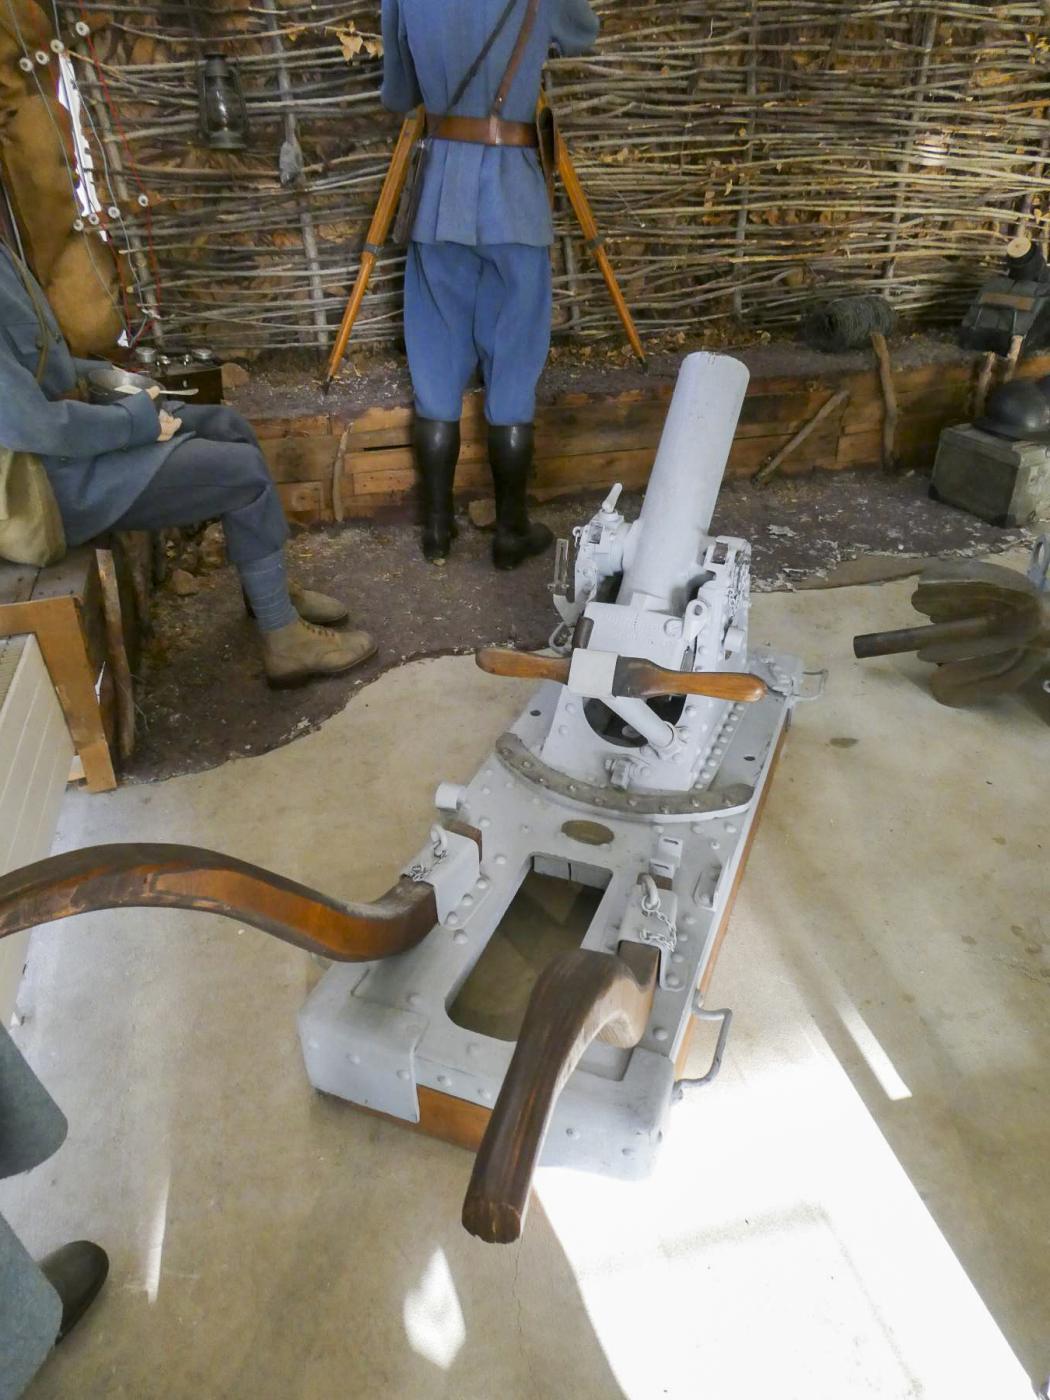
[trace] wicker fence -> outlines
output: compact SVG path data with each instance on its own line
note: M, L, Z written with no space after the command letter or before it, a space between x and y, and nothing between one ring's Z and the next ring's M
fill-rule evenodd
M603 35L594 55L550 65L551 95L629 302L649 335L716 330L738 339L791 323L818 292L882 291L917 325L956 322L977 281L1019 225L1046 242L1050 22L1046 3L847 4L842 0L602 0ZM207 344L226 352L319 346L339 319L398 126L376 101L381 67L377 0L212 0L124 2L86 13L94 32L76 43L74 59L108 224L142 306L158 314L147 331L173 348ZM556 325L567 333L594 337L617 330L614 314L567 209L559 207L555 256ZM252 141L237 155L209 151L197 135L199 57L214 51L236 61L246 96ZM401 260L392 247L380 263L355 338L391 342L398 330ZM296 184L281 187L278 151L290 138L301 146L305 168ZM66 35L85 7L58 2Z

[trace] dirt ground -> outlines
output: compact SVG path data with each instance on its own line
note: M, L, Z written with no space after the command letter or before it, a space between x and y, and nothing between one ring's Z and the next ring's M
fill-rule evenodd
M307 732L344 707L350 695L388 669L422 656L468 652L483 644L501 643L529 649L544 645L557 620L549 596L552 555L537 558L515 573L496 573L489 562L490 536L463 519L454 554L445 569L427 565L420 555L414 526L358 523L299 532L289 545L293 576L348 600L354 621L373 631L379 643L378 655L358 671L292 691L270 691L265 684L253 629L245 614L234 572L228 567L202 576L200 593L182 599L162 591L156 595L153 638L146 647L137 686L138 748L124 775L128 781L149 781L212 767L228 759L265 752ZM928 499L925 478L842 473L781 481L762 491L742 481L725 484L713 521L716 533L739 536L752 542L754 587L760 590L819 587L896 577L919 570L922 558L998 551L1025 537L1023 531L998 529ZM535 514L562 537L592 514L601 498L597 493L536 507ZM627 515L636 515L642 497L637 493L623 499Z
M387 407L411 402L411 388L404 353L367 347L352 348L327 398L321 396L319 367L300 353L268 358L250 366L250 381L227 394L230 403L248 416L294 416L324 411L351 416L371 406ZM654 342L644 370L627 345L615 339L553 347L537 391L541 403L566 393L614 394L653 386L653 382L674 382L684 354L691 350L721 348L711 334L692 340L679 335ZM746 362L753 378L808 375L818 378L829 373L871 369L873 357L868 349L832 354L812 350L793 339L772 340L766 334L760 343L732 347L732 353ZM895 336L892 346L893 363L897 368L958 361L961 353L953 341L942 336L915 334Z

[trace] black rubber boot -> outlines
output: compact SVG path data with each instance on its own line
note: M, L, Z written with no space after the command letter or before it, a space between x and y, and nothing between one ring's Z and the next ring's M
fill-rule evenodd
M533 423L503 426L490 426L488 434L489 460L493 479L496 509L496 525L493 546L493 561L496 568L504 570L514 569L530 557L540 554L552 544L554 536L546 526L529 521L526 504L526 485L533 458Z
M453 484L460 448L460 423L416 417L413 432L413 441L422 483L422 552L428 561L442 565L448 557L452 541L458 533L454 517Z
M90 1241L75 1241L59 1248L39 1262L39 1267L47 1280L58 1294L62 1304L62 1317L55 1343L61 1342L77 1324L95 1299L106 1281L110 1262L104 1250Z

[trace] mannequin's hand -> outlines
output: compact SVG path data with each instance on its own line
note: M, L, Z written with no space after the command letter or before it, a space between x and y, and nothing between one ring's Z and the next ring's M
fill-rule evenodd
M169 441L181 428L182 424L180 419L169 414L165 410L161 409L158 414L160 425L160 431L157 440L161 442Z
M154 385L143 391L154 401L161 395L161 387L158 385Z

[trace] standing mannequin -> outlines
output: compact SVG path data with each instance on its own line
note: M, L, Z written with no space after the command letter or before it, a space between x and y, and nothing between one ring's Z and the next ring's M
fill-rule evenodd
M511 569L551 545L551 531L528 520L524 491L532 459L536 384L549 352L551 322L551 273L549 248L554 238L547 192L535 144L534 125L543 64L552 44L569 56L585 51L597 38L598 21L585 0L383 0L384 77L381 98L389 109L405 113L423 102L434 126L441 117L489 118L531 5L536 12L499 116L486 132L460 125L454 139L433 135L407 254L405 281L405 335L416 406L415 447L422 478L424 510L423 554L434 563L444 563L455 535L453 484L459 450L462 395L479 362L484 380L489 457L497 511L492 557L497 568ZM504 23L451 114L448 103L507 10Z

